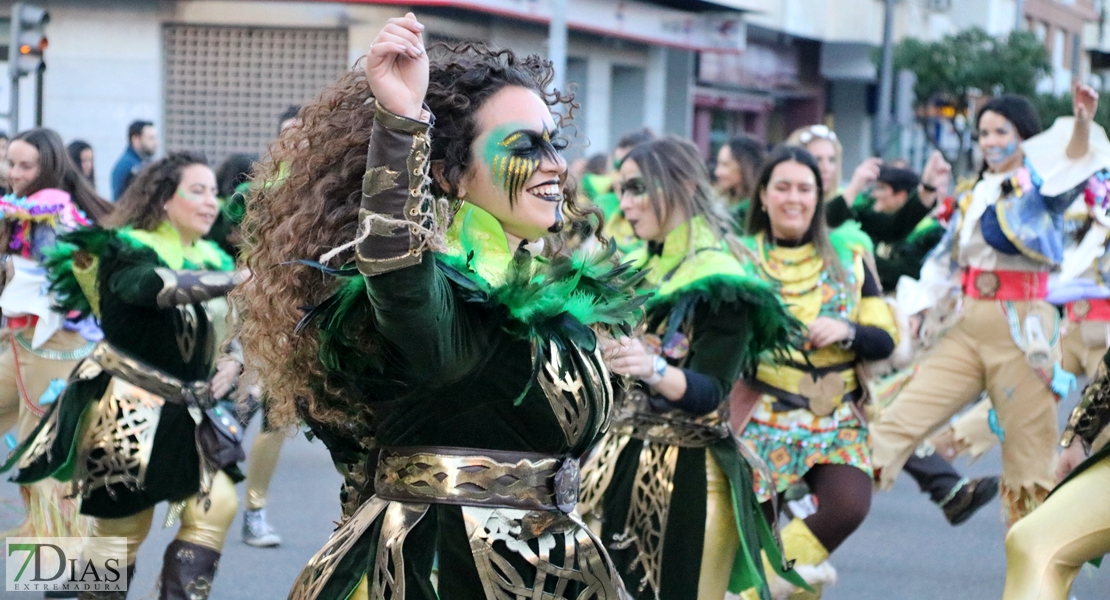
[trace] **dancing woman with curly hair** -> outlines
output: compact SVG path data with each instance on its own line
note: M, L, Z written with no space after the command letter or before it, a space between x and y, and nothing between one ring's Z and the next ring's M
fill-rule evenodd
M567 184L561 137L550 107L569 104L569 98L544 91L553 76L549 62L470 44L429 60L420 36L424 27L411 14L390 20L373 43L362 72L350 72L301 111L303 125L281 137L260 177L272 180L279 164L288 170L282 185L260 189L245 218L248 265L256 274L238 294L244 311L244 348L267 388L273 420L303 418L326 444L345 479L343 523L297 579L291 598L464 599L514 597L617 599L623 590L603 547L575 514L579 458L607 429L613 395L594 330L634 322L638 312L631 277L604 256L566 256L544 241L580 215ZM305 259L323 256L322 263L353 249L347 268L332 269Z

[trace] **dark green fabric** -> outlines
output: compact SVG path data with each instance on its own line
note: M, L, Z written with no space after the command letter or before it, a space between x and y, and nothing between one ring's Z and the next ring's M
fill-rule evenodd
M689 336L689 352L682 367L710 378L714 383L720 402L727 402L727 394L741 373L740 349L751 334L750 306L741 301L715 302L692 290L685 300L650 305L648 309L648 330L665 338L663 332L669 324L682 323L677 330ZM707 493L705 448L680 448L673 482L660 577L660 597L670 600L696 600L705 530ZM731 436L712 446L715 458L728 478L733 491L733 508L745 528L740 533L754 556L754 564L746 574L750 582L760 582L764 579L759 552L762 546L759 524L766 527L754 490L750 466L742 458ZM614 462L611 482L602 499L602 540L608 544L625 531L636 473L645 444L633 438ZM636 561L636 547L620 549L610 545L610 553L630 592L637 599L654 600L654 591L648 586L640 589L645 570ZM763 598L769 598L769 591L762 589ZM668 362L676 366L680 362L669 358Z
M330 305L312 312L320 321L325 363L329 365L329 377L350 391L340 409L352 413L365 406L364 419L352 419L352 427L344 431L309 421L328 445L337 463L348 463L370 437L380 446L434 445L580 456L597 441L607 415L601 410L600 391L585 381L584 436L570 445L548 400L536 380L534 348L548 348L553 343L562 363L582 371L581 355L568 351L573 339L593 332L568 314L537 315L538 321L526 323L514 318L509 306L498 301L511 295L483 288L462 265L429 252L418 265L379 275L348 280ZM431 563L417 556L438 555L441 598L483 599L458 507L435 506L409 534L405 546L406 565L411 565L409 598L431 599L431 590L415 591L429 579ZM357 543L359 559L338 570L322 598L345 598L364 572L371 572L376 550ZM516 567L524 581L531 582L537 571L514 553L504 552L501 557ZM610 286L590 277L577 276L579 293L596 293L601 307L602 289ZM375 349L371 358L356 350L353 334L369 336ZM553 563L561 560L561 550L552 555ZM369 452L361 461L374 460ZM352 330L352 322L364 323Z
M196 321L196 348L188 359L178 348L175 320L180 319L179 308L163 309L157 307L156 298L164 284L154 268L167 266L153 250L133 244L110 232L101 231L90 237L87 231L62 237L73 249L90 239L102 241L97 281L100 296L101 324L106 340L117 349L183 381L207 380L211 373L215 350L215 342L207 313L201 302L190 305ZM189 497L199 490L199 459L195 443L195 423L183 406L167 403L162 407L143 489L133 489L121 483L99 488L82 499L81 512L95 517L116 518L133 515L161 501L178 501ZM75 437L81 416L101 398L111 379L106 373L91 380L72 382L50 410L59 410L59 432L51 451L12 478L21 483L30 483L51 476L65 481L72 476ZM226 469L234 481L243 480L236 466ZM52 277L71 277L66 273L52 273Z
M751 203L750 199L745 198L729 206L729 213L733 220L732 225L734 234L739 237L747 236L747 225L748 215L750 211Z
M866 199L862 202L858 201L850 208L843 196L838 196L826 204L826 219L831 229L835 229L850 219L858 221L862 229L876 244L881 242L894 243L901 242L912 233L917 225L931 210L922 204L916 191L911 191L902 207L893 213L880 212L873 209L873 203Z
M922 205L916 190L911 190L904 205L891 214L874 210L874 200L861 195L850 208L843 196L839 195L826 204L826 219L830 227L834 229L849 220L856 220L862 229L872 240L876 247L874 255L881 285L884 290L894 290L901 275L918 278L925 257L939 242L944 232L937 223L935 228L927 226L919 228L919 223L928 216L931 209Z
M931 220L917 229L903 242L894 244L876 243L875 263L883 289L889 291L895 290L899 277L904 276L916 279L920 276L921 268L928 254L940 243L945 231L935 220Z

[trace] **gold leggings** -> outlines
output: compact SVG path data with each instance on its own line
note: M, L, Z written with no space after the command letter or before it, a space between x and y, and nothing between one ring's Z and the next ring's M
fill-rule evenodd
M1071 586L1083 563L1110 552L1110 503L1103 501L1110 493L1110 459L1104 459L1058 489L1038 508L1013 526L1006 538L1007 572L1003 600L1066 600Z
M190 498L180 516L182 524L175 539L192 543L221 552L227 532L237 512L237 498L233 482L224 472L220 471L215 476L209 496L211 504L206 512L197 496ZM132 516L117 519L95 518L93 525L93 537L125 537L127 541L128 564L134 564L139 547L148 535L154 514L154 506Z
M278 461L283 443L287 434L283 429L267 431L264 427L255 438L250 453L246 478L246 507L250 510L265 508L268 489Z

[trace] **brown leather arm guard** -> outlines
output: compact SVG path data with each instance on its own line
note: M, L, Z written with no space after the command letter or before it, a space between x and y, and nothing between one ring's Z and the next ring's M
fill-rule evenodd
M425 111L427 122L401 117L377 105L368 151L367 170L363 180L362 202L359 214L360 225L356 246L357 267L364 276L373 276L418 264L438 229L436 204L425 191L430 147L431 114Z

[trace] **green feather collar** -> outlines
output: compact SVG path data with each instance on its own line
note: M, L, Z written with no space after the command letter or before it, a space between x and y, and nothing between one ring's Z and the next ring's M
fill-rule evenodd
M201 239L187 247L183 245L178 231L167 221L163 221L158 227L151 231L136 229L126 226L117 231L119 238L134 247L143 247L154 251L169 268L177 270L185 269L196 270L206 269L227 271L234 268L233 259L219 248L214 242Z

